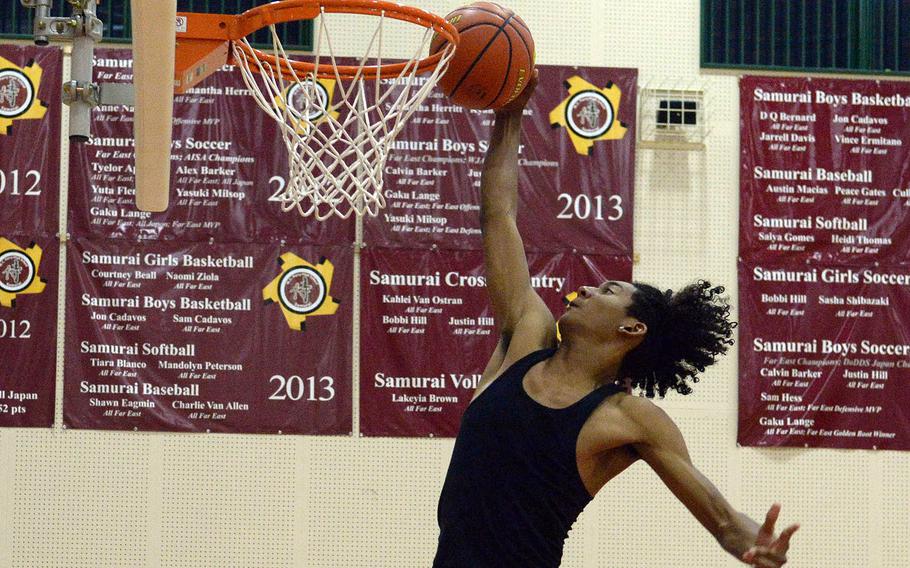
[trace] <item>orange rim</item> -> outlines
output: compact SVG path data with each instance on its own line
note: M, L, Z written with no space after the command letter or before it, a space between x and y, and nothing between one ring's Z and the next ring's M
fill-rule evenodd
M322 13L343 13L373 16L383 16L431 29L452 44L457 46L459 38L457 29L442 17L416 8L402 6L383 0L283 0L259 6L235 16L221 16L184 13L179 15L190 17L203 30L195 29L191 35L183 35L188 39L216 39L236 42L259 30L271 25L315 18ZM293 80L294 76L315 74L319 78L334 78L351 79L358 75L366 79L396 76L406 69L415 65L414 61L390 64L367 66L333 66L321 62L318 74L315 63L287 60L247 46L237 42L241 56L249 63L252 70L256 70L258 61L276 70L289 80ZM443 56L442 51L416 61L417 73L424 73L434 70Z

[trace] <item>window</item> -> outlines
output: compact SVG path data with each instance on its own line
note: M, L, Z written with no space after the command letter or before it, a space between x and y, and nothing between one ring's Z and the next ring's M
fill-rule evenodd
M674 100L662 99L659 103L656 120L656 127L665 129L683 125L696 125L698 112L696 100Z
M701 59L703 68L760 69L873 74L910 74L910 3L900 0L701 0L702 15Z
M131 40L131 16L128 2L124 0L100 1L97 10L97 14L104 24L104 41L127 43ZM1 0L0 5L0 37L27 39L32 37L32 25L34 10L24 8L19 0ZM236 14L267 2L251 0L178 0L178 11ZM277 26L281 40L287 49L309 51L313 49L313 21L303 21ZM72 8L67 0L54 0L50 16L59 17L72 15ZM255 45L270 45L268 29L258 31L253 37Z
M708 134L705 112L705 97L704 90L699 88L679 88L675 86L664 86L653 84L642 86L639 91L638 127L638 144L639 148L685 150L705 150L704 141Z

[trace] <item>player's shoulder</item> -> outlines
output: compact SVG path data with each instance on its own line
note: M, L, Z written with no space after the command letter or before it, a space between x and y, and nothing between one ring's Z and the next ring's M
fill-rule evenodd
M646 422L669 420L669 416L661 407L654 403L652 399L643 396L624 393L620 393L617 402L620 408L628 418L635 420L637 422Z
M616 404L629 424L637 429L642 438L647 438L649 434L675 428L675 424L666 412L649 398L625 393L620 393L617 397Z
M621 446L633 445L645 442L653 438L652 425L660 421L661 410L648 399L623 391L611 395L599 405L585 425L584 431L587 435L588 447L597 452L614 449Z

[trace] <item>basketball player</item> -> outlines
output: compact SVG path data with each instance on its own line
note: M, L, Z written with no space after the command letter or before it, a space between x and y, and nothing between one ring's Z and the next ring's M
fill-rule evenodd
M441 531L434 568L558 568L568 531L583 508L606 483L638 460L644 460L727 552L748 565L764 568L782 567L796 524L775 536L774 529L781 507L772 505L762 526L731 507L718 490L691 463L683 437L674 422L647 398L630 394L634 386L650 397L673 390L686 395L699 374L732 344L728 304L719 296L724 290L700 281L673 294L639 283L608 281L596 287L583 286L560 319L561 342L557 344L555 319L530 284L526 257L516 225L519 134L523 109L536 84L536 72L524 94L497 114L483 172L481 217L488 287L500 340L463 419L439 503L438 516Z

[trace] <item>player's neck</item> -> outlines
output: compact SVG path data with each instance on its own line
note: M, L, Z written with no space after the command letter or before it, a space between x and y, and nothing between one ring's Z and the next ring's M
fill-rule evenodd
M583 388L590 388L615 382L618 376L622 360L622 355L620 351L601 344L597 345L583 341L565 341L561 343L553 356L548 362L547 371L558 377L560 381Z

